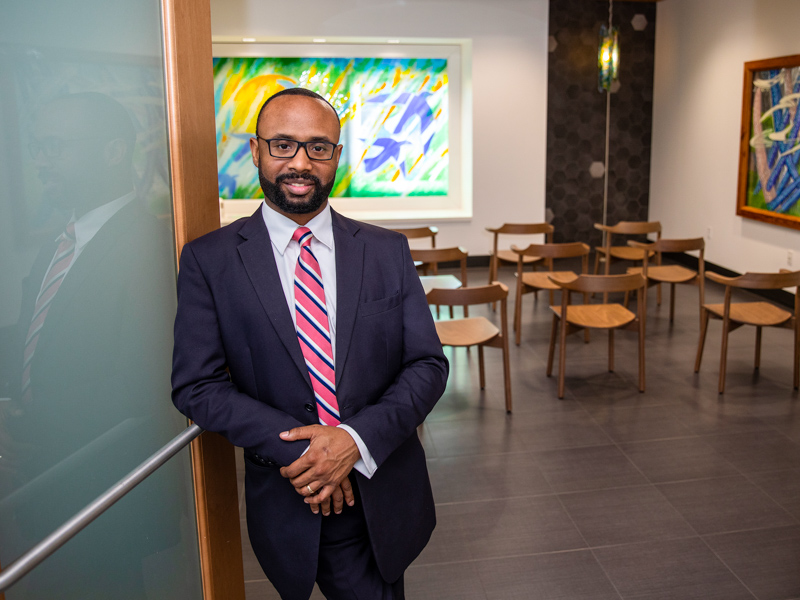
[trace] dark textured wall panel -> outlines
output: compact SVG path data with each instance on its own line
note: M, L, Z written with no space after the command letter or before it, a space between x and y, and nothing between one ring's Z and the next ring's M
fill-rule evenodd
M592 245L600 244L601 234L592 226L603 219L603 177L592 177L592 163L603 163L605 156L606 95L597 90L597 50L600 26L608 21L608 3L596 0L551 0L549 18L550 48L548 68L548 115L546 193L546 206L555 228L555 241L583 241ZM648 215L655 29L655 3L615 2L613 24L619 27L620 60L619 85L611 97L608 211L607 222L612 225L621 220L646 220Z

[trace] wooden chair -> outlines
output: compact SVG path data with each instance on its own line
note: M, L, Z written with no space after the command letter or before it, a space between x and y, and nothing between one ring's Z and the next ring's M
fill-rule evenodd
M485 346L501 348L503 355L503 373L505 389L505 403L507 412L512 412L512 402L507 321L507 307L508 287L501 283L495 282L486 286L455 289L433 289L427 295L429 304L456 306L464 306L487 303L500 302L501 325L500 329L484 317L477 317L436 321L435 326L441 342L443 346L465 347L478 346L480 390L485 388L485 375L483 350Z
M487 228L485 229L493 234L493 245L490 257L489 281L490 283L496 280L499 267L502 264L512 264L516 265L518 261L518 256L513 250L502 250L498 248L500 235L538 235L545 234L545 243L552 243L552 238L554 229L552 225L545 223L521 224L523 223L507 223L498 228ZM530 256L523 259L525 265L534 265L542 261L542 258Z
M404 235L410 240L413 239L430 238L432 248L436 248L436 236L438 233L438 228L434 226L428 227L406 228L393 229L391 230ZM430 265L424 263L417 266L423 271L423 274L427 275L429 267L434 275L438 274L436 264Z
M410 249L411 255L414 261L419 261L424 265L432 265L434 275L438 272L438 264L445 262L458 262L460 267L460 278L462 287L467 287L467 251L459 247L454 247L450 248ZM468 307L464 305L464 315L468 317ZM450 307L450 317L454 316L452 304ZM437 304L437 317L439 308Z
M760 368L762 327L779 327L794 330L793 371L793 388L798 389L800 382L800 330L798 326L797 315L800 308L800 271L782 270L778 273L753 273L749 272L737 277L726 277L713 272L706 272L706 278L725 286L724 302L720 304L703 304L701 311L701 330L694 372L699 372L709 319L722 320L722 341L718 392L722 394L725 388L726 368L729 333L744 325L756 326L755 370ZM795 300L794 313L767 302L731 302L733 288L752 289L780 289L794 286Z
M601 260L605 263L604 274L610 274L610 261L605 258L609 256L613 259L640 262L644 257L644 250L630 245L614 246L612 240L614 235L632 236L636 235L657 234L657 239L661 239L661 225L659 221L648 222L630 221L622 221L613 226L609 226L598 223L594 224L594 228L604 232L604 244L595 248L595 274L599 274L599 264ZM650 251L649 256L653 256L654 252Z
M624 274L622 275L581 275L576 278L562 280L553 275L549 277L563 289L561 305L551 307L554 314L551 332L547 371L547 377L551 376L557 333L560 342L559 365L558 397L563 399L564 391L566 348L566 337L568 333L588 328L593 329L607 329L609 334L608 361L608 370L614 372L614 329L638 330L639 348L639 392L645 391L645 338L646 304L643 299L646 282L642 274ZM613 303L574 305L570 303L571 292L588 293L628 292L637 290L637 311L636 315L621 304Z
M699 314L702 322L702 307L704 303L705 279L704 250L705 244L703 238L681 239L668 239L662 238L653 243L648 244L632 241L628 242L631 246L650 249L655 252L655 264L651 265L648 257L648 253L644 255L643 267L629 267L627 273L642 273L648 281L649 286L664 283L670 284L670 323L674 322L675 288L677 284L693 285L699 287ZM690 252L698 250L698 270L695 271L679 265L662 265L662 253ZM657 303L660 307L661 301L659 296Z
M540 289L549 291L551 305L553 302L553 291L561 288L548 277L552 275L562 279L570 277L574 278L578 277L573 271L553 271L553 260L557 259L582 257L582 274L588 274L588 257L590 250L589 246L581 242L559 243L533 244L522 250L512 244L512 250L518 255L516 297L514 316L515 345L520 345L521 337L521 312L523 295L532 292L536 293ZM548 270L544 271L523 272L524 262L525 257L533 257L543 259Z
M605 266L604 271L605 275L610 275L610 266L613 259L637 262L643 261L645 254L645 250L631 245L617 246L612 245L612 236L617 235L631 236L656 233L659 240L661 236L661 224L657 221L650 222L622 221L613 226L608 226L597 223L593 226L604 233L604 241L603 245L595 248L595 260L594 273L599 274L599 264L602 259ZM661 300L661 286L657 287L657 301L660 306ZM604 294L603 303L607 302L608 295ZM648 251L648 256L654 256L654 251Z

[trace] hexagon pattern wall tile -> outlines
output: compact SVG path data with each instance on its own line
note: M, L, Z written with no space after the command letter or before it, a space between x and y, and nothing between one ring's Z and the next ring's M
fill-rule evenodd
M555 241L581 241L594 245L600 244L600 234L592 225L602 221L606 102L606 95L597 90L597 47L600 24L607 23L608 3L594 0L551 0L549 18L548 130L547 135L546 207L555 228ZM655 4L629 3L614 3L614 24L619 26L620 56L619 83L612 88L609 173L608 223L613 224L622 220L646 220L648 215L655 26Z

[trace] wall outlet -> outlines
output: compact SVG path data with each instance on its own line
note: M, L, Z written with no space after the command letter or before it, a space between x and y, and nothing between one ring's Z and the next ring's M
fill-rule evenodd
M788 249L787 253L786 262L787 266L793 266L793 251Z
M712 239L712 229L709 225L706 229L705 234L705 239L708 241Z

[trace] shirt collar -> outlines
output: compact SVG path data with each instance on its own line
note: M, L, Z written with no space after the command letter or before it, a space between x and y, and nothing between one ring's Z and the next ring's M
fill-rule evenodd
M100 206L90 211L75 221L75 227L76 249L79 249L88 244L104 224L120 210L137 196L134 190L131 192L113 201Z
M282 257L290 242L295 231L299 226L296 222L269 207L264 200L262 204L262 216L270 236L272 243ZM328 203L322 211L308 222L305 226L310 229L315 239L323 244L329 249L333 249L333 236L330 204Z

